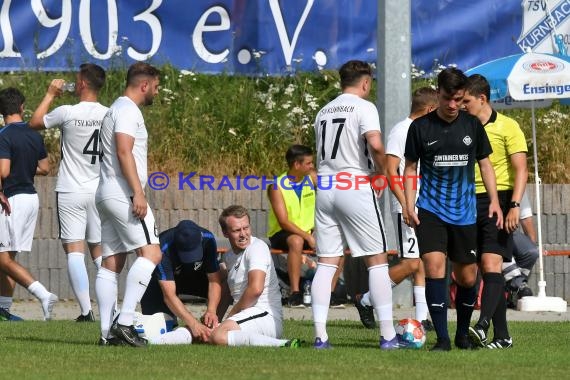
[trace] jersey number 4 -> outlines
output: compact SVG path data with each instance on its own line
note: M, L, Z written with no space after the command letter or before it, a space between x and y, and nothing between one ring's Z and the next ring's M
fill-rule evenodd
M86 155L91 155L91 163L92 165L96 163L98 158L100 162L102 158L102 152L99 152L99 148L100 138L99 130L95 130L91 136L83 149L82 153Z
M333 127L337 125L336 132L330 158L335 160L338 150L340 137L346 121L346 118L336 118L332 120ZM324 160L325 158L325 145L327 124L327 120L321 120L320 125L322 129L321 134L321 159Z

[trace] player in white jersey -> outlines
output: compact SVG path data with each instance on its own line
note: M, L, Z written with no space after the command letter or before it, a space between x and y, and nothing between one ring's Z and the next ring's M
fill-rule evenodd
M234 304L227 317L210 335L210 343L218 345L239 346L283 346L298 347L299 343L298 339L289 340L280 339L282 332L282 317L281 294L279 288L277 276L268 246L261 240L251 236L250 219L248 212L243 206L232 205L223 210L219 218L219 222L223 233L230 243L231 251L224 254L223 259L228 271L227 283Z
M104 118L101 129L101 164L100 181L96 193L96 203L101 219L101 239L103 262L98 272L95 286L101 319L101 335L100 344L126 344L137 347L145 346L146 341L139 337L133 325L135 309L145 292L153 271L161 259L158 235L152 211L147 202L144 190L147 179L147 132L143 117L139 107L151 105L154 98L158 93L160 71L147 63L138 62L130 66L127 73L127 82L124 96L120 97L112 104ZM112 323L118 291L118 277L124 266L128 251L135 251L138 256L128 272L124 297L118 318Z
M315 224L318 267L312 284L312 306L315 329L315 349L331 348L326 329L332 280L347 244L353 257L363 257L369 272L369 286L372 303L379 317L381 334L380 345L381 349L396 349L401 347L393 326L392 301L392 291L389 277L385 233L375 190L371 185L371 177L383 173L385 156L381 136L379 118L375 105L367 100L372 84L372 70L369 64L361 61L348 61L339 70L342 94L322 108L316 117L315 126L317 149L318 175L321 182L329 180L333 183L330 189L317 191Z
M414 285L413 289L415 305L415 319L421 322L428 331L434 329L428 319L428 310L425 295L425 273L420 257L415 231L404 223L402 207L405 203L403 186L404 182L403 177L405 166L405 160L404 156L406 139L409 127L413 120L430 112L437 107L437 91L429 87L423 87L416 90L412 95L412 101L410 115L405 119L396 124L391 130L387 139L386 152L386 175L390 185L391 213L395 231L400 259L399 263L390 267L389 272L393 287L412 274ZM374 314L368 303L369 297L367 292L361 300L357 299L356 305L363 321L367 318L362 314L367 312L372 319ZM419 179L416 184L419 186Z
M95 204L95 193L99 180L99 134L102 120L108 109L98 102L98 94L105 82L105 71L98 65L87 63L81 65L76 77L75 93L79 98L80 103L60 106L48 113L50 107L55 99L63 94L64 79L54 79L49 86L46 94L32 116L29 125L35 130L59 128L61 132L61 158L55 191L59 226L59 234L67 259L67 268L72 289L80 306L81 314L75 320L81 322L95 321L91 307L89 280L84 258L84 241L87 241L92 259L98 270L101 264L101 229L99 216Z

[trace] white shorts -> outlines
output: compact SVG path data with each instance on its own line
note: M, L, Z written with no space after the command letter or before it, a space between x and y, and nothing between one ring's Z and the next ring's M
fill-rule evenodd
M115 198L111 198L100 201L96 204L101 221L101 236L102 256L106 257L123 252L127 252L152 244L159 244L158 231L155 224L155 220L151 208L147 204L147 214L143 220L136 218L132 212L132 201L126 198L121 199Z
M56 192L56 198L59 227L59 238L65 242L72 242L85 240L92 244L101 242L101 224L98 212L95 203L95 193L78 193Z
M371 187L366 187L359 189L352 189L344 190L338 189L334 188L317 191L315 224L317 255L321 257L335 257L342 256L347 244L353 257L366 256L387 252L385 231L380 210L375 193Z
M397 240L398 249L399 255L402 258L416 259L420 257L417 238L415 232L415 230L404 223L401 213L392 213L392 217L395 233Z
M282 334L282 319L276 318L268 312L257 307L250 307L228 318L229 319L235 321L239 325L241 330L260 334L274 338L280 338Z
M10 217L0 212L0 252L8 252L31 251L35 228L38 215L39 205L38 194L18 194L8 198L11 209L11 213Z

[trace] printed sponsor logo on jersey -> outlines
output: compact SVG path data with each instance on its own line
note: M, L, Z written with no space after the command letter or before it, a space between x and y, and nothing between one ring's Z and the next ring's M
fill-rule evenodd
M434 158L434 166L439 167L445 167L466 166L469 159L469 154L459 154L461 155L454 154L449 155L436 155Z
M463 139L464 144L467 146L469 146L472 142L472 141L471 137L467 135Z

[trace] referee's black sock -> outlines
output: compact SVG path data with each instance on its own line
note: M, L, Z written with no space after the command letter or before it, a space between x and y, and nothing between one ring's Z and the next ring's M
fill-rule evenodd
M487 328L495 313L501 297L504 299L504 276L500 273L491 273L493 272L483 274L483 286L479 324L484 327Z
M493 339L506 339L510 338L506 316L507 312L507 306L506 299L503 292L501 292L501 297L500 297L494 314L492 320L494 328L494 334ZM504 288L504 279L503 281L503 290Z
M447 297L446 288L447 283L445 278L439 278L435 279L431 278L426 278L426 299L434 327L438 340L449 340L447 321Z

